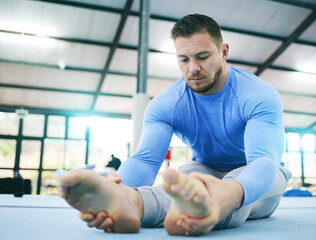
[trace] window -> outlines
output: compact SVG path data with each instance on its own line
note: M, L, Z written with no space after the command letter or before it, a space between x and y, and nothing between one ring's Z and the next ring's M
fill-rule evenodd
M108 159L110 159L110 155L105 152L103 148L98 145L93 141L89 143L89 154L88 163L89 165L93 165L97 168L101 168L105 167L106 164Z
M85 163L85 158L86 142L82 140L83 141L77 140L68 140L50 139L46 139L44 147L43 165L43 169L65 169L80 168L84 167Z
M55 191L48 183L52 180L56 178L56 170L61 169L66 169L81 168L85 166L86 154L86 130L88 125L90 129L89 157L91 161L87 164L94 164L98 167L103 168L109 159L112 153L123 161L127 159L129 154L129 144L132 138L132 121L124 119L117 119L101 117L68 117L68 130L66 127L66 116L57 116L55 115L47 116L47 135L44 139L44 133L45 115L37 114L28 114L24 116L22 128L22 138L18 138L19 128L19 117L14 113L0 113L0 135L4 135L0 142L0 177L13 177L13 171L15 167L19 168L23 178L27 179L31 179L33 187L33 193L36 193L41 156L42 142L44 142L43 160L42 167L43 167L41 188L47 195L50 191L53 195ZM17 140L21 146L21 151L19 165L15 166ZM46 180L46 186L42 186ZM66 135L66 130L68 131L67 137Z
M86 129L86 128L88 125L88 118L84 117L70 117L69 120L69 125L68 136L69 138L80 139L85 139Z
M287 152L286 155L285 167L291 171L292 173L292 177L301 177L301 154L299 153L291 153Z
M40 158L41 143L40 141L36 141L24 140L22 142L22 146L20 158L20 168L39 168Z
M73 140L67 140L66 145L66 158L65 165L66 169L81 168L83 168L85 165L85 153L86 143L85 141Z
M34 136L41 137L43 136L44 124L44 115L39 115L29 114L24 117L23 126L23 135L26 136Z
M305 134L302 138L302 148L304 152L315 152L315 136L312 134Z
M61 169L65 167L65 153L64 155L65 149L65 140L53 139L45 139L44 146L43 165L43 169Z
M6 113L0 112L0 134L5 135L18 135L19 120L18 116L14 113Z
M104 154L102 162L104 164L108 157L112 154L124 161L128 158L129 152L128 146L132 139L132 121L125 119L119 119L99 117L91 117L90 122L90 146L93 146L95 153L102 153ZM90 163L90 157L89 159L89 165Z
M300 151L300 135L298 133L294 133L291 132L287 133L287 150L290 151Z
M0 139L0 167L5 168L14 168L15 159L16 145L16 140L12 140Z
M65 136L65 117L59 116L49 116L48 119L47 136L47 137L64 138Z
M48 195L58 195L58 191L57 184L58 180L55 171L43 171L42 174L41 194Z
M24 179L29 179L31 180L32 188L32 194L36 194L37 185L38 175L38 171L36 170L20 170L19 172Z
M311 178L307 181L310 183L316 184L316 154L314 153L305 153L304 156L304 174L306 178Z
M13 170L6 170L2 169L1 171L0 169L0 178L12 178L14 174Z

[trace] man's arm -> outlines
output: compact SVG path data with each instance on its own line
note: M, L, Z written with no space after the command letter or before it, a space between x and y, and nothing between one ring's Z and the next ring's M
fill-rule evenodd
M122 178L122 183L131 187L146 186L150 186L154 183L155 179L168 150L173 133L172 120L172 114L165 111L161 113L162 106L160 106L159 102L152 102L145 111L144 121L141 138L136 151L134 155L122 164L118 171L118 175Z
M243 188L244 194L244 200L243 205L246 205L258 199L272 188L278 167L279 167L284 149L284 136L283 117L282 104L279 95L275 92L273 92L268 95L256 105L250 103L244 107L249 114L244 136L245 151L247 162L247 166L235 180L240 183Z

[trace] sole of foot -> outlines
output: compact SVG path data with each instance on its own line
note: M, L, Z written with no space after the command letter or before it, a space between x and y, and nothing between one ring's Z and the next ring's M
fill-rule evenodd
M141 217L137 209L138 194L135 190L124 185L115 183L107 178L100 176L93 171L80 169L81 170L73 170L60 177L60 196L66 200L68 204L81 212L89 212L95 214L103 210L107 211L109 215L115 222L113 228L114 232L121 233L135 233L139 231L140 227L140 219Z

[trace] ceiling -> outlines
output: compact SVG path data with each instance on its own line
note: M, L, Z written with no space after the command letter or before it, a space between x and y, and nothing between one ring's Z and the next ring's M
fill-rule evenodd
M14 111L21 108L27 109L31 113L72 115L77 114L89 114L113 117L129 118L133 108L133 95L136 89L137 75L139 12L140 0L49 0L45 1L17 0L0 0L0 111ZM170 37L170 31L174 23L183 16L192 13L199 13L211 16L221 25L224 41L230 45L230 54L228 61L231 65L240 67L254 73L278 89L282 97L284 109L284 122L287 129L302 129L316 131L316 0L281 0L275 1L255 0L151 0L150 9L147 93L152 98L161 92L181 76L177 64L173 43Z

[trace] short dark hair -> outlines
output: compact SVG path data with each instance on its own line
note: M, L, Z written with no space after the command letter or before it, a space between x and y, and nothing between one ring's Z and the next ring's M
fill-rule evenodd
M171 37L174 41L177 37L190 37L196 33L202 32L207 33L205 32L209 33L215 45L216 45L220 48L223 41L220 27L214 19L205 15L197 14L190 14L179 19L177 23L175 23L171 31Z

